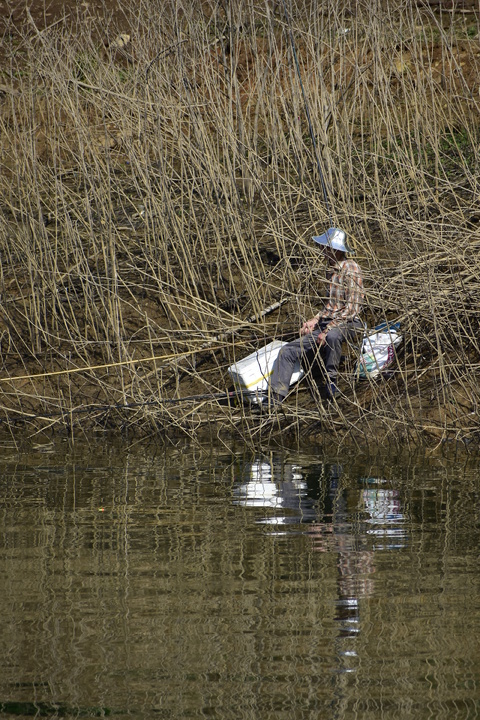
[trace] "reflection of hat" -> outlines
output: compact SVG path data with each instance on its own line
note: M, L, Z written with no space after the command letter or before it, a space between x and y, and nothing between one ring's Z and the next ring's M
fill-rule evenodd
M335 228L330 228L322 236L314 236L313 239L318 244L330 247L336 250L347 253L352 253L353 251L346 243L346 234L343 230Z

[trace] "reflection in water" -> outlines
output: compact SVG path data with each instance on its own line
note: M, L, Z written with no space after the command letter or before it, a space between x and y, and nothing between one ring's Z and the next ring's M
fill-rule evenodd
M351 497L352 493L341 487L342 466L334 464L327 468L322 465L319 469L317 488L309 479L312 490L309 494L309 483L304 477L301 466L273 459L269 461L257 460L245 466L243 481L234 487L235 502L246 507L262 507L282 512L260 519L260 523L280 525L295 524L306 526L301 531L312 537L313 550L336 555L337 575L336 596L334 600L336 611L335 620L338 625L337 653L344 659L357 657L356 641L361 629L360 614L361 600L370 597L374 591L375 551L401 549L406 545L406 530L398 491L383 487L387 480L372 478L360 480L355 490L358 500ZM339 672L355 672L355 666L344 661ZM348 509L353 505L359 508L357 523ZM369 535L383 538L385 543L368 543ZM318 505L319 489L323 494L323 503Z
M369 516L367 522L373 526L367 532L372 535L376 535L378 539L375 548L379 549L399 549L404 547L406 542L406 529L405 520L402 510L398 490L386 489L379 487L370 487L362 491L362 498L365 504L365 508ZM376 479L370 478L366 481L370 484L379 484L387 482L383 479Z
M120 718L213 718L239 720L300 720L408 717L423 720L477 717L480 692L480 570L478 566L480 474L477 466L462 469L458 464L412 466L395 463L336 463L320 456L298 453L251 458L235 453L179 447L160 453L142 448L128 451L105 445L61 452L53 447L27 455L0 443L0 715L89 716L111 713Z
M287 514L277 515L264 518L259 522L277 524L284 524L302 522L307 522L314 519L315 515L300 468L292 464L276 464L257 460L251 464L247 463L244 470L244 482L234 487L235 502L246 507L259 507L284 509Z

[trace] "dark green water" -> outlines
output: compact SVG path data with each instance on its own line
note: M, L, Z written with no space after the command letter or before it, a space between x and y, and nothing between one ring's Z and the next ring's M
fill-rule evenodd
M326 458L318 454L291 452L254 456L241 450L172 448L167 451L143 448L44 446L25 455L5 442L0 447L0 717L113 716L142 718L211 718L296 720L302 718L475 718L480 716L480 461L380 458Z

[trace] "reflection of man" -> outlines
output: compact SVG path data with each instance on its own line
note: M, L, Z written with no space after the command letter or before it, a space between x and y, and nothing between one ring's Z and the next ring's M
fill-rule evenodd
M337 376L343 341L353 339L362 326L359 315L363 301L363 277L359 265L352 259L346 256L353 251L347 245L345 232L332 227L323 235L312 238L322 248L327 264L328 298L322 310L309 320L304 323L300 330L301 337L283 346L274 364L269 386L270 392L270 401L272 405L281 403L288 392L295 364L307 355L315 356L321 347L327 377L322 392L325 398L332 399L337 391Z
M316 563L322 567L321 577L332 579L333 557L336 561L336 587L327 583L324 595L335 607L336 634L335 639L340 672L355 672L361 624L362 601L375 593L375 562L378 550L396 550L406 546L405 520L398 491L385 485L386 479L372 477L360 478L362 486L341 483L342 469L340 465L318 463L303 467L284 462L282 454L245 464L233 490L236 503L248 507L264 507L267 511L262 519L256 517L257 522L284 526L283 535L291 524L294 533L309 533L313 550L329 555L323 563Z

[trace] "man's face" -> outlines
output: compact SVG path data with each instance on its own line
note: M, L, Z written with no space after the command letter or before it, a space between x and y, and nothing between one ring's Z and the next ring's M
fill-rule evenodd
M324 257L329 265L333 265L335 264L337 260L335 251L330 247L328 246L323 246L322 248Z

